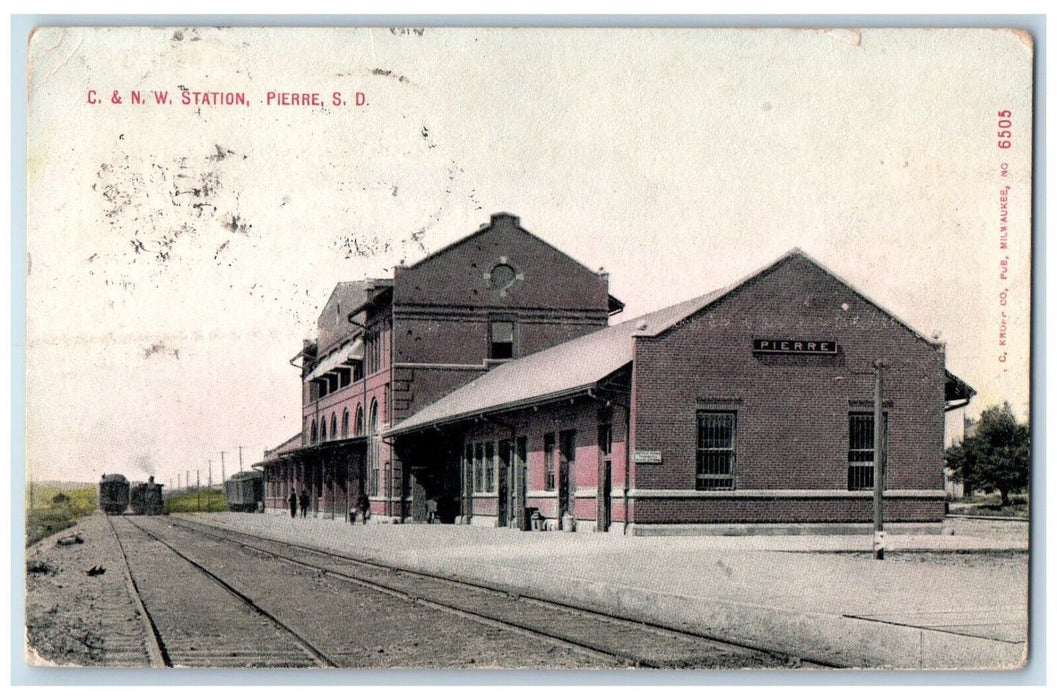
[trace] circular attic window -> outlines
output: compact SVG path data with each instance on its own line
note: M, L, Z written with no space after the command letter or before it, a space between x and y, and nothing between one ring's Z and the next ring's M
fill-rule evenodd
M513 267L505 263L500 263L492 268L489 279L492 287L499 290L505 290L509 288L516 279L517 274Z

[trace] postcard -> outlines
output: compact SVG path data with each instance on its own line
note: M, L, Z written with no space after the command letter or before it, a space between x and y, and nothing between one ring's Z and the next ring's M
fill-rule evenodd
M29 664L56 667L440 669L1021 669L1028 659L1030 563L1033 37L1025 30L984 28L40 27L29 38L26 278L26 653Z

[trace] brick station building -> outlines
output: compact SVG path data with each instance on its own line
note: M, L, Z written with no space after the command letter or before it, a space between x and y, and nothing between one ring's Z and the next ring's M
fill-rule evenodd
M945 369L943 346L918 333L798 249L729 286L623 323L608 325L623 304L609 294L607 276L588 269L525 230L514 215L496 214L487 226L410 267L397 267L392 279L339 284L320 315L318 338L302 347L303 432L266 455L266 506L283 511L290 489L309 491L316 512L342 518L364 492L371 500L372 521L439 521L491 526L586 529L637 534L723 530L762 524L804 527L872 521L874 361L885 362L883 408L885 420L884 485L886 522L938 522L945 513L943 470L944 412L967 404L974 391Z

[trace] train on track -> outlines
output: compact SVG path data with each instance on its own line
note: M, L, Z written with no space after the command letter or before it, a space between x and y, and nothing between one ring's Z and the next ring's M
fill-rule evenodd
M130 502L130 485L127 479L121 474L103 474L99 484L99 507L105 514L116 515L124 513Z
M160 515L164 513L164 502L162 492L162 485L155 482L153 476L145 483L136 483L131 486L129 500L133 513L139 515Z
M225 482L225 492L228 511L236 512L256 512L262 507L264 499L263 474L259 471L243 471L235 474Z

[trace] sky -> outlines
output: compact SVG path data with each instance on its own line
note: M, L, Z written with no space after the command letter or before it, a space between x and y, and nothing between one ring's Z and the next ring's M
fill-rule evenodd
M385 275L477 230L496 211L516 213L524 227L588 266L610 272L610 291L628 305L618 321L724 286L798 246L911 326L946 343L947 367L978 390L969 414L1007 399L1021 418L1027 418L1030 314L1031 41L1000 30L804 30L350 29L38 29L30 44L27 186L27 472L35 479L97 480L104 471L174 483L189 471L218 480L222 450L227 475L250 464L300 430L300 372L290 365L337 281ZM194 92L243 95L247 104L194 104ZM322 106L293 105L294 95L317 94Z

